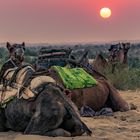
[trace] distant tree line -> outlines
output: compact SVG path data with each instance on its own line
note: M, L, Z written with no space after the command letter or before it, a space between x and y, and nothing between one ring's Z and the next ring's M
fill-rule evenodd
M106 59L108 56L108 50L110 46L110 44L84 44L86 45L80 44L76 44L78 45L49 45L44 47L49 48L67 48L65 47L70 48L73 50L73 54L78 58L80 57L83 52L84 54L84 50L87 49L89 50L89 59L94 59L95 57L98 53L102 53L102 54ZM140 43L136 43L138 44L133 44L128 52L128 62L130 67L135 68L140 68ZM30 63L34 63L36 61L38 54L39 49L42 47L41 44L40 46L28 47L26 47L25 56L25 61L29 62ZM6 48L4 47L0 47L0 62L1 64L5 62L8 58L8 53Z

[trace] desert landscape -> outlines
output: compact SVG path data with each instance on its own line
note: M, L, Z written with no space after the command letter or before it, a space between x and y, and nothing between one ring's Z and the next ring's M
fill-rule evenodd
M120 91L121 94L126 101L134 103L137 107L137 109L136 110L132 110L125 112L115 112L113 116L109 117L104 116L100 116L91 118L82 118L92 131L93 132L92 136L88 136L84 135L79 137L59 137L53 138L55 137L39 136L23 135L20 133L9 131L11 132L5 132L0 133L0 140L23 140L27 139L34 140L76 140L120 140L139 140L140 138L140 101L140 90L136 90L134 91Z
M128 56L129 67L125 69L118 71L112 74L110 72L105 76L107 76L109 81L118 89L122 96L126 101L130 103L134 103L137 107L137 109L136 110L132 110L125 112L116 112L111 116L106 116L86 117L88 118L84 117L82 119L92 131L92 136L87 136L84 134L83 136L71 137L53 137L34 135L23 135L22 133L10 131L8 132L1 132L0 135L0 140L23 140L27 139L34 140L50 140L52 139L57 140L61 139L62 140L86 140L84 139L91 140L116 140L120 139L125 140L123 139L132 140L139 140L140 138L140 122L140 91L139 86L140 82L138 78L139 76L139 55L133 55L140 51L138 51L139 45L134 44L136 45L135 46L131 46L131 51L129 51ZM84 49L89 47L92 51L90 51L91 56L94 56L96 51L95 50L97 48L98 52L104 48L104 52L107 56L108 52L107 51L109 47L109 46L105 45L100 47L99 43L98 46L94 45L92 47L87 45L71 47L74 51L75 56L80 57L78 53L82 54ZM32 62L32 61L30 62L31 58L34 59L33 62L34 62L36 57L37 57L38 53L38 51L40 47L27 47L27 49L25 52L25 58L26 62L30 63ZM4 63L5 58L6 60L7 53L3 46L0 50L4 52L2 53L6 55L2 55L1 59ZM48 48L56 48L56 46L52 46L48 46ZM134 56L138 59L135 65L135 60ZM60 47L62 46L57 46L60 50L62 48ZM65 46L62 47L63 48L65 48Z
M13 0L0 0L0 17L1 21L0 26L0 102L0 140L77 140L140 140L140 13L140 0L95 0ZM78 75L80 71L73 74L62 77L66 81L70 81L70 86L80 85L80 81L84 81L81 90L79 86L75 88L81 94L74 94L75 100L72 96L73 89L67 88L59 77L58 73L52 77L55 72L51 71L52 66L59 66L67 68L83 68L89 76ZM105 107L111 107L114 112L112 116L108 116L80 117L76 111L69 102L71 102L60 92L64 92L77 106L79 110L85 108L89 106L88 110L95 112ZM95 79L96 86L89 89L85 87L89 81L93 81L93 76ZM86 133L92 131L92 135L88 137L85 133L81 136L83 128ZM51 136L64 136L68 130L67 136L73 137L48 137ZM84 114L94 115L86 110ZM67 79L71 76L75 78L76 85L73 79ZM74 121L78 118L81 122ZM128 105L124 102L133 103ZM117 89L121 95L117 94ZM91 130L86 129L86 125ZM60 131L63 127L65 131ZM6 129L11 131L4 132ZM51 76L47 78L43 76ZM121 98L122 95L125 101ZM92 77L92 80L88 77ZM135 104L137 107L135 110Z

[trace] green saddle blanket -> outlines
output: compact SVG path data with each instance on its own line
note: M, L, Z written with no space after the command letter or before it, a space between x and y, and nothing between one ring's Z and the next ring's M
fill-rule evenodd
M70 69L65 67L55 66L52 67L52 68L57 71L59 75L63 82L64 86L68 89L72 89L83 88L95 86L97 83L97 81L83 69L81 68L74 68Z

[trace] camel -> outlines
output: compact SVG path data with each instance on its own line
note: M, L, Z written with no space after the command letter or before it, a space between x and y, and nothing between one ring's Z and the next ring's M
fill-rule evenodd
M83 60L81 60L85 58L83 56L82 59L78 62L77 62L74 60L69 60L69 63L73 63L71 64L78 67L83 67L85 70L86 71L96 78L97 82L97 85L92 87L70 90L66 91L69 92L71 94L71 98L72 100L77 106L79 110L84 106L88 106L95 111L98 111L104 107L108 107L112 108L113 111L127 111L131 109L135 109L136 108L135 105L127 103L121 96L120 94L112 84L107 81L107 78L103 75L96 71L93 67L91 69L91 65L84 63L88 61ZM64 85L57 71L51 68L49 70L49 76L56 80L63 88L64 86Z
M12 45L8 42L7 42L6 46L8 50L9 55L9 59L2 65L0 73L0 82L2 82L2 77L6 70L10 68L16 67L20 67L22 64L24 60L25 45L24 41L22 44L12 44Z
M3 87L0 93L1 106L0 111L0 132L11 130L19 132L23 132L23 134L41 135L52 136L79 136L86 132L89 136L92 133L85 123L81 120L76 107L72 101L67 98L65 94L60 87L56 84L55 80L50 77L41 75L36 75L35 70L31 66L27 65L22 65L18 66L16 65L18 62L22 62L20 57L14 58L14 55L10 55L11 60L9 61L14 64L9 66L11 67L6 69L2 76ZM23 48L16 45L13 50L9 49L9 54L16 52L16 51L24 53ZM6 101L11 100L8 102Z
M4 75L4 80L7 80L6 88L1 94L1 105L5 104L5 102L10 93L12 93L12 97L15 97L11 101L7 103L5 108L1 108L0 111L1 115L0 116L1 123L0 124L0 131L8 130L12 130L22 132L25 134L41 135L52 136L79 136L86 132L90 136L91 132L85 124L81 120L75 105L69 100L67 98L65 94L55 82L51 77L45 76L41 76L43 75L37 76L33 75L35 72L32 67L26 65L19 68L8 69ZM29 76L31 79L27 87L24 86L26 80L27 83ZM14 81L12 81L12 85L9 85L9 81L13 79L12 76L14 76ZM13 89L9 90L10 86ZM14 75L16 74L16 78ZM31 78L31 74L33 77Z
M109 49L109 59L108 57L109 62L112 66L112 73L114 72L116 67L118 66L116 65L122 65L120 66L126 67L128 64L127 59L127 55L129 48L130 50L130 46L131 44L129 43L118 43L120 44L112 45L111 46Z
M95 69L100 72L103 73L106 69L109 70L111 69L111 72L114 73L114 72L117 67L117 66L126 67L128 65L127 60L127 55L128 51L130 48L130 43L118 43L120 44L111 45L109 49L109 54L108 59L106 59L100 54L98 54L92 64L94 68Z

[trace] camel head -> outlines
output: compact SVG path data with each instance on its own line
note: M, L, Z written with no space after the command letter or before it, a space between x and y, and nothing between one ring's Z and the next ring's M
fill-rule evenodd
M119 44L115 44L111 45L109 49L108 48L109 52L109 59L111 62L116 61L120 47L120 42Z
M9 54L9 56L11 59L20 63L22 63L24 59L25 45L24 41L22 44L15 44L11 45L8 41L6 45L6 46L8 50Z
M129 43L122 43L122 47L125 55L126 53L127 55L127 53L130 48L131 44Z
M111 45L111 46L109 50L109 60L114 63L115 62L120 62L122 65L122 63L126 63L127 61L127 53L130 47L130 43L117 43L119 44Z

